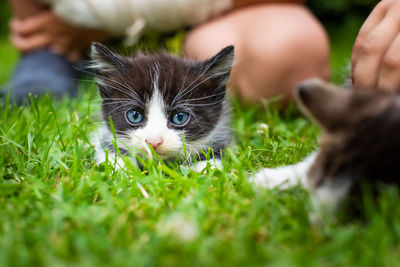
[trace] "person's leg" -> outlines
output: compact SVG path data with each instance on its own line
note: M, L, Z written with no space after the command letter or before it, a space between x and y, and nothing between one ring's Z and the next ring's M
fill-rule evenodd
M304 6L293 4L265 4L237 10L200 26L188 33L184 45L185 55L195 59L205 59L214 54L223 47L230 44L235 44L235 64L232 71L230 83L234 92L244 99L256 102L262 99L282 95L286 100L291 98L294 86L302 80L311 77L320 77L326 79L330 77L329 56L329 41L323 28L310 12Z
M45 47L28 53L23 53L13 73L10 83L4 86L0 92L0 96L6 97L11 88L11 101L21 104L28 100L28 94L41 95L48 93L54 96L60 97L66 94L74 95L77 89L78 73L73 64L67 60L64 56L53 53ZM47 11L50 7L42 5L34 0L10 0L9 2L12 8L14 18L19 19L25 19Z

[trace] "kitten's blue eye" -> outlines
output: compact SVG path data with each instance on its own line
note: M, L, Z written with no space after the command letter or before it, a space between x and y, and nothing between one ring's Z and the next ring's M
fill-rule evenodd
M188 121L189 117L189 114L183 112L179 112L179 113L174 114L171 120L172 123L176 125L180 126L184 124Z
M138 124L142 122L143 120L143 115L139 112L133 109L126 111L126 116L129 123L134 124Z

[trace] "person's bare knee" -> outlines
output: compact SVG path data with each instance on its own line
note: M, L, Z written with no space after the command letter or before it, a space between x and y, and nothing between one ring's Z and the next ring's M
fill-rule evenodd
M325 79L329 79L329 45L328 40L324 31L318 23L311 20L307 21L304 17L302 25L296 26L297 22L288 20L278 28L268 30L268 36L260 36L256 33L248 38L241 39L242 55L238 55L242 60L237 68L232 74L232 80L236 82L241 96L252 101L257 101L261 98L268 98L280 95L287 99L291 97L293 88L298 82L307 78L317 76Z
M196 29L189 34L185 43L185 52L187 56L198 59L203 59L214 53L223 47L233 43L235 47L235 64L233 68L230 82L235 92L243 98L252 101L258 101L262 98L268 98L281 95L287 99L291 97L292 89L297 82L312 76L316 76L327 79L329 75L329 45L325 31L319 23L304 7L295 5L265 5L234 13L216 21L204 25Z
M211 22L202 25L189 32L186 37L184 43L184 51L185 55L189 57L194 59L201 60L206 59L215 54L221 49L226 46L234 44L235 42L236 29L232 28L232 25L225 19L218 19ZM235 52L236 54L237 47L235 47Z

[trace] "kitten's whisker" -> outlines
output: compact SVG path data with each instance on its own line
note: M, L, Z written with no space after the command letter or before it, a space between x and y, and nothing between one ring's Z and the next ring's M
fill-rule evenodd
M136 100L130 99L130 98L128 99L103 99L105 100L101 101L101 105L118 105L122 103L132 103L132 105L139 106L139 105Z
M124 84L120 82L110 78L103 76L99 76L96 78L98 78L97 82L102 85L108 87L110 87L116 90L118 90L124 93L125 93L135 99L140 103L141 103L142 105L143 101L139 95L130 87L127 85L125 81L124 82L123 80ZM116 84L121 86L123 88L120 88L110 84L102 82L103 79L112 83L116 83Z
M86 71L82 71L92 75L96 78L92 80L86 80L87 82L91 82L93 81L97 83L106 87L110 87L116 90L118 90L129 95L130 96L134 98L137 98L139 102L143 102L139 95L127 85L125 81L124 80L124 84L121 83L117 81L104 76L98 75L100 74L93 73ZM121 86L127 90L122 90L122 89L117 87L110 84L107 84L101 81L104 80L115 83Z
M180 104L175 107L178 108L179 108L187 110L191 110L193 108L198 107L211 106L211 109L217 108L217 105L224 101L224 99L220 99L222 100L211 102L213 103L196 104L189 103L185 102Z
M114 89L128 95L129 96L133 98L135 98L135 95L132 95L131 91L127 88L126 89L124 85L122 88L106 83L103 79L107 79L106 77L102 77L97 79L97 83L100 87L101 86ZM111 83L113 81L109 79Z
M189 74L190 73L186 72L185 78L179 90L178 91L177 95L174 98L172 102L172 105L179 99L181 94L183 93L185 84L189 76Z
M196 118L196 116L192 110L184 105L176 105L173 110L180 110L184 111L188 113L194 117Z
M80 72L88 74L95 77L98 75L97 73L89 71L86 67L86 69L79 69Z
M200 152L202 149L197 149L190 144L187 144L188 147L190 151L191 156L193 153L193 152L197 155L197 159L198 161L201 157ZM191 163L193 162L191 157Z
M103 103L102 106L119 105L115 102L110 102L108 103ZM128 102L131 103L131 101L125 101L127 104ZM134 104L131 106L136 106Z
M110 101L123 102L132 101L132 99L122 98L107 98L109 97L97 100L98 101Z
M133 106L132 103L125 103L127 104L119 105L117 107L110 111L104 114L104 115L108 117L109 116L115 111L120 108L131 105Z
M142 101L138 95L132 92L135 92L124 87L123 88L117 87L113 85L105 83L100 82L98 83L105 87L111 88L113 89L121 92L136 100L140 103L142 103Z
M86 83L94 83L95 84L96 83L96 79L94 78L90 79L78 79L78 81Z
M227 93L224 91L219 93L218 93L202 97L196 98L191 98L187 100L185 100L185 102L189 102L202 100L215 97L217 96L224 95Z
M210 106L214 106L222 102L223 101L216 101L216 102L201 104L188 104L192 107L199 107Z
M191 147L188 145L186 146L186 150L188 147L189 151L187 152L190 152L185 154L187 154L186 157L186 161L187 159L190 163L190 165L193 161L192 160L191 154L192 155Z
M129 99L125 97L105 97L100 99L101 100L120 100L125 101L123 100L127 101L131 101L133 99Z
M216 73L212 75L209 76L205 79L188 89L185 89L185 92L180 95L180 98L187 94L188 93L192 92L192 91L205 82L215 77L220 76L225 73L219 72L221 73ZM200 76L194 81L196 81L202 76ZM192 82L191 86L193 84Z
M135 99L136 97L142 105L143 104L143 100L136 91L131 88L126 82L124 79L123 82L124 83L126 87L131 89L130 92L135 95Z
M226 126L222 125L219 125L218 128L221 129L226 129L231 130L231 127ZM214 127L215 127L215 124L211 123L203 122L201 123L207 125Z
M204 76L207 71L208 71L211 66L212 65L207 66L206 67L200 74L199 74L197 78L184 89L182 91L183 85L181 89L179 92L175 97L172 102L173 105L177 100L179 100L184 94L185 96L187 90L191 90L190 87L202 77ZM185 76L188 77L188 76L189 75ZM184 85L185 83L182 84ZM186 79L185 80L186 82Z

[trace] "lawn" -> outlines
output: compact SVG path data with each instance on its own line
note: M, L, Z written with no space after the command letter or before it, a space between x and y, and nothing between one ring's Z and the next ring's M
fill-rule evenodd
M64 266L74 264L81 266L160 266L245 266L262 265L285 266L297 265L306 266L392 266L399 265L400 255L400 199L398 191L387 187L376 205L371 205L368 197L365 201L367 212L365 221L328 222L323 225L311 226L308 217L310 206L308 193L298 187L287 191L265 190L255 192L247 180L250 175L263 166L273 167L298 162L317 147L318 130L293 107L281 113L267 103L249 107L232 100L234 116L232 122L235 134L233 145L225 153L222 170L207 170L207 174L198 174L174 163L166 164L153 161L144 162L143 171L132 165L126 171L116 171L111 163L98 166L94 161L94 149L90 142L90 135L99 121L99 96L93 83L85 83L78 98L55 101L48 98L36 100L28 107L11 107L2 103L0 110L0 266ZM357 28L334 32L332 58L335 82L341 80ZM18 56L4 37L0 42L0 83L6 82Z

